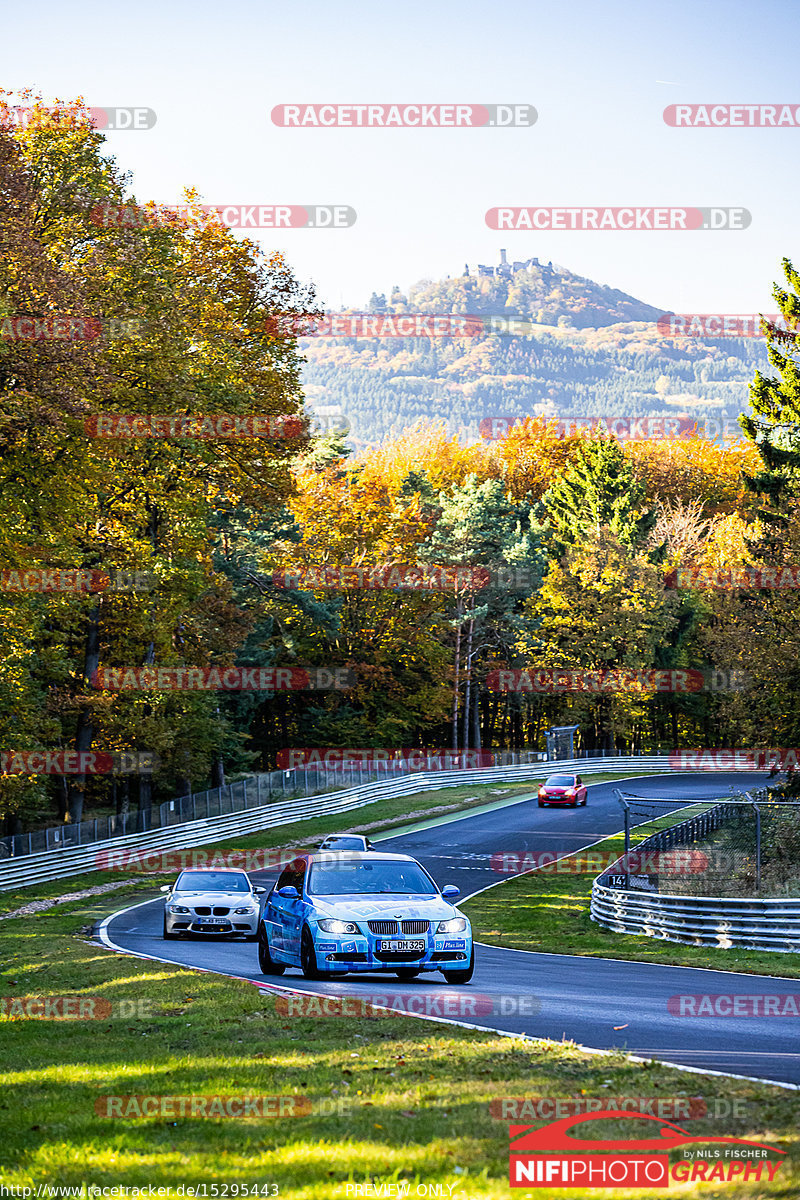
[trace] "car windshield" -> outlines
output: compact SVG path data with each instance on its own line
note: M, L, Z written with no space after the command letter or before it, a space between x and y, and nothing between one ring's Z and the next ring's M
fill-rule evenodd
M345 863L312 863L307 889L308 895L377 894L409 894L433 896L439 893L431 879L418 864L412 862L376 861L355 861Z
M562 787L573 787L575 780L573 776L563 775L554 775L547 779L545 786Z
M247 876L239 872L197 872L187 871L180 875L175 886L175 891L191 891L250 892L250 884Z
M333 848L357 850L363 849L364 845L364 839L359 836L338 836L325 839L322 848Z

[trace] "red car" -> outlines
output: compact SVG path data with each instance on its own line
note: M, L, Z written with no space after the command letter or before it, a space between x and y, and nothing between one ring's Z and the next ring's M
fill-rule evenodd
M586 805L587 801L587 788L582 783L581 777L577 775L556 774L550 776L538 790L538 806L543 807L551 805L567 805L571 806Z

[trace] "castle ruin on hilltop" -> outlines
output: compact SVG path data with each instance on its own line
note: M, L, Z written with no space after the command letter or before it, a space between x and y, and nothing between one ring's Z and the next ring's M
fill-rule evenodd
M508 263L506 249L500 249L500 265L493 267L478 263L477 270L477 278L486 277L510 278L517 272L534 268L540 269L547 280L559 271L550 260L547 264L540 263L538 258L534 257L523 261L518 260ZM470 277L469 265L465 264L464 276Z

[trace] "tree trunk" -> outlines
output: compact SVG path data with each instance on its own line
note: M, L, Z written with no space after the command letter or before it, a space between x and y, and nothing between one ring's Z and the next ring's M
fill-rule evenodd
M452 749L455 754L458 750L458 732L460 673L461 618L462 614L461 601L459 597L456 613L458 621L456 632L454 675L453 708Z
M82 685L86 688L97 671L99 666L100 638L99 627L100 606L96 605L89 611ZM67 792L67 811L64 818L71 823L79 823L83 818L83 811L86 782L86 776L83 774L70 777ZM79 711L74 742L74 748L77 753L88 752L91 748L93 737L93 724L88 705L84 700Z
M474 614L470 619L467 642L466 663L466 681L463 728L463 748L465 752L469 749L469 737L470 731L469 726L471 705L472 683L472 654L474 630Z

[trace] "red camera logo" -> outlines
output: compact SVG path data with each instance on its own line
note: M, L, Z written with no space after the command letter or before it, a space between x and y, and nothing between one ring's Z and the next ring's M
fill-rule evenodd
M510 1187L547 1188L667 1188L671 1182L702 1181L708 1182L771 1181L783 1163L767 1160L767 1154L784 1155L784 1151L773 1146L741 1139L705 1135L693 1136L680 1126L667 1124L659 1117L615 1110L566 1117L541 1128L519 1125L510 1125ZM569 1130L584 1123L618 1119L647 1121L652 1136L633 1140L570 1137ZM671 1165L666 1151L690 1145L712 1145L720 1147L711 1161L686 1157Z

